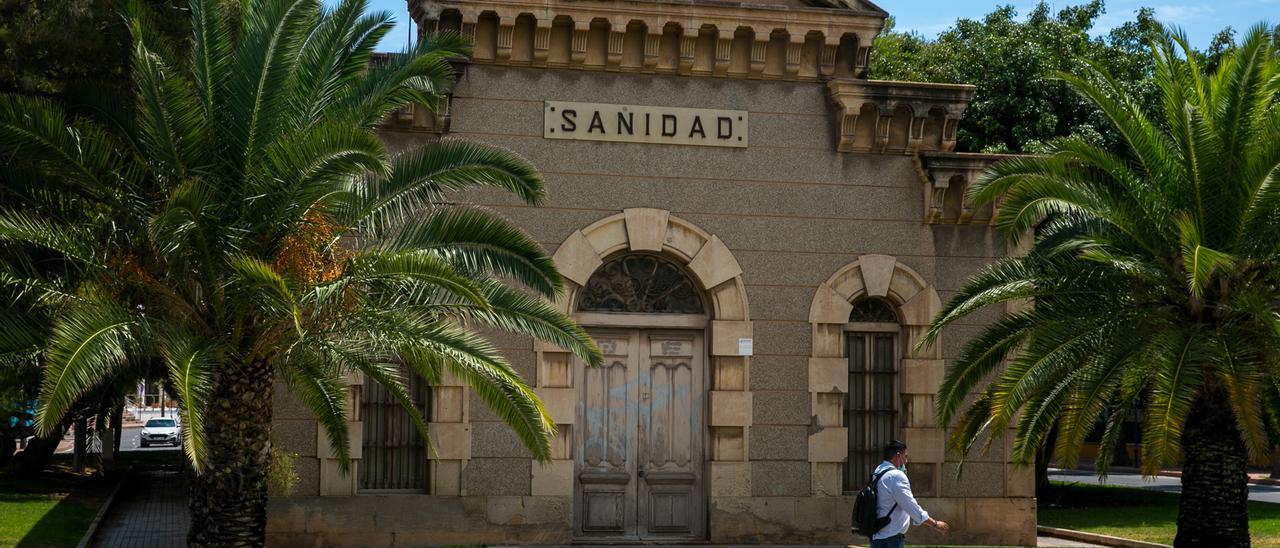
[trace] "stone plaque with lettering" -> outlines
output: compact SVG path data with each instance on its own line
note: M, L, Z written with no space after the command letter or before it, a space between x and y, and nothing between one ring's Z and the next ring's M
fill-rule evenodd
M748 146L748 111L645 106L546 101L544 109L544 138L705 146L737 147L744 148Z

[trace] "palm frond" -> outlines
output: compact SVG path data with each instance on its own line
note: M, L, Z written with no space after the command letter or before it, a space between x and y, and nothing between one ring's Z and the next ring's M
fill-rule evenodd
M76 401L127 362L132 348L137 342L135 331L140 325L130 313L113 302L97 297L78 303L56 318L46 351L46 370L41 388L37 414L37 430L42 435L50 434Z
M61 107L49 100L0 93L0 153L34 166L49 176L72 182L78 190L97 198L107 198L117 182L116 175L121 168L119 155L115 153L116 143L103 131L91 124L70 118Z
M325 362L320 356L303 352L300 347L294 347L300 352L285 356L286 363L281 369L284 374L288 388L312 413L325 433L338 462L340 471L346 474L350 468L350 438L347 421L350 415L344 378L336 373L335 368Z
M159 353L167 368L169 384L177 393L183 416L180 426L183 434L183 450L196 473L202 472L207 462L208 446L205 433L205 418L210 395L212 391L212 373L221 358L215 344L208 341L203 341L193 335L171 325L161 325L153 326L151 332L157 335Z
M487 210L458 206L421 213L395 231L378 238L371 238L367 245L378 252L402 253L407 252L430 252L465 272L505 277L520 283L547 297L554 296L563 289L563 282L553 262L544 249L525 232Z
M1164 466L1174 463L1181 453L1180 444L1185 419L1199 393L1198 387L1202 381L1203 339L1198 332L1174 332L1165 335L1160 351L1151 353L1149 359L1158 360L1155 364L1155 376L1148 405L1144 413L1145 424L1143 440L1143 473L1154 475Z
M398 154L392 160L389 174L385 177L373 178L353 184L351 201L342 219L349 225L385 230L401 225L417 213L441 203L446 193L477 187L494 187L510 191L527 203L535 205L545 200L546 194L543 180L533 167L522 158L504 149L450 139Z

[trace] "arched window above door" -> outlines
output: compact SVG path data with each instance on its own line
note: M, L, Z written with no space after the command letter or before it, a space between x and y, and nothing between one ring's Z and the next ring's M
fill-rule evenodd
M898 317L892 305L880 299L872 298L862 298L854 302L849 317L849 322L882 323L898 323Z
M628 254L605 261L591 276L578 295L578 310L583 312L646 313L661 314L705 314L705 308L699 288L679 265L658 255L644 254Z

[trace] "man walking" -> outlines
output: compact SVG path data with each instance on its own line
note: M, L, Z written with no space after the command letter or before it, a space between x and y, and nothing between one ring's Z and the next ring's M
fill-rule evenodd
M907 446L902 442L894 440L885 446L883 454L885 459L875 470L873 475L883 473L878 482L877 489L877 516L889 516L890 522L871 537L871 548L901 548L905 546L905 533L910 525L928 525L943 533L949 530L948 523L931 518L914 498L908 478L905 472L908 460Z

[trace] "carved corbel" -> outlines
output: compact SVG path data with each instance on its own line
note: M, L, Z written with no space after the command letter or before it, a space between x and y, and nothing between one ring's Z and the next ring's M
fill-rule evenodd
M868 72L870 52L872 48L868 47L858 47L854 57L854 63L852 69L852 74L857 78L866 78Z
M786 44L785 55L785 74L789 77L794 77L798 74L800 67L804 42L804 36L792 34Z
M958 178L962 179L958 190L964 190L964 182L968 176L968 170L951 166L944 165L928 168L928 175L930 182L930 190L926 195L927 199L926 208L926 222L930 224L940 224L946 222L946 198L947 192L952 191L952 181Z
M838 42L834 43L825 43L820 46L819 67L819 73L822 78L830 78L834 75L835 71L836 54L838 49Z
M608 70L613 71L619 70L621 62L625 37L625 31L619 32L611 28L607 37L607 66Z
M887 150L896 104L888 103L878 104L878 116L876 124L876 134L873 149L880 152Z
M870 54L872 50L872 45L875 38L875 34L858 34L856 46L853 56L852 62L851 73L854 78L866 78L868 70Z
M912 103L912 110L913 115L909 130L908 151L913 152L921 150L924 133L924 129L927 122L929 109L927 105L916 103Z
M837 150L841 152L852 152L856 150L856 136L857 125L862 106L859 104L855 106L846 106L841 110L840 132Z
M545 65L549 56L551 32L552 28L552 20L548 18L537 19L534 31L532 58L532 63L536 65Z
M757 78L762 77L765 69L768 46L768 40L763 41L756 39L751 43L750 62L750 75Z
M645 72L652 72L656 69L659 57L662 37L662 26L655 27L648 26L644 37L643 66Z
M687 74L691 73L695 60L697 42L699 30L695 28L690 29L686 27L680 37L680 41L678 70L682 74Z
M941 224L943 216L943 210L945 203L945 196L949 186L949 177L940 177L933 175L929 191L926 195L930 200L926 205L926 223L931 224Z
M474 44L476 38L477 20L473 14L469 14L469 17L465 15L461 22L460 31L461 36L465 39L467 43Z
M728 73L731 57L734 34L734 30L720 30L716 41L714 57L714 74L718 76L722 76Z
M590 21L574 21L574 25L570 42L570 64L574 66L580 66L584 64L587 56L587 50L590 25Z
M496 35L496 43L495 58L500 62L510 61L513 43L515 19L501 19L497 22Z
M961 118L961 112L956 112L948 111L944 121L941 150L947 152L953 152L956 146L958 137L958 128Z

